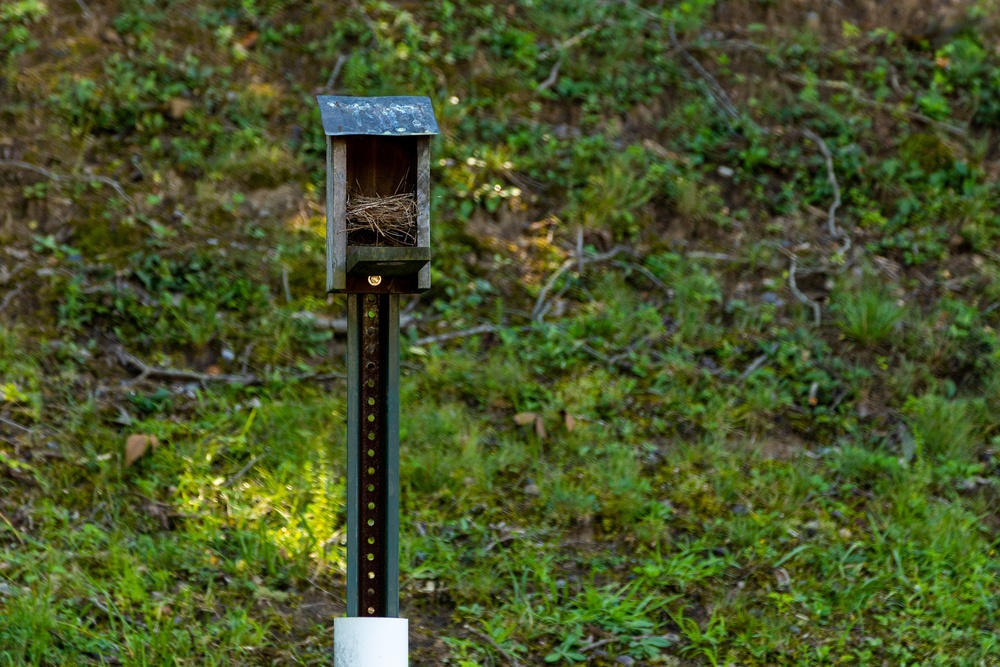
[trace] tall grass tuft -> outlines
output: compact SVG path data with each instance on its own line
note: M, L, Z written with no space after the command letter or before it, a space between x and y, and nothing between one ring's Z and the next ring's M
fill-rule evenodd
M906 310L881 288L865 288L853 295L842 294L835 305L836 323L845 336L866 345L875 345L889 342L896 332L898 326L906 315Z
M969 401L958 399L951 400L932 394L928 394L918 398L912 396L907 402L904 409L915 438L919 446L924 453L943 459L970 459L974 456L977 445L975 422Z

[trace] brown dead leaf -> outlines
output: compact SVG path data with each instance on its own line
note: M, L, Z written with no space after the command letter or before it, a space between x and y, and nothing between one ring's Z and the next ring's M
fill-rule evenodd
M177 97L170 100L168 113L172 119L178 120L182 118L186 113L193 106L193 102L183 98Z
M144 434L134 434L128 437L125 448L125 466L129 467L147 451L150 447L154 448L159 444L158 440L155 436Z
M259 37L259 33L255 31L252 31L239 40L238 39L239 43L243 48L248 49L252 48L257 42Z
M532 412L523 412L515 415L513 419L518 426L525 426L531 424L536 421L537 417L536 413Z
M572 433L575 429L577 424L577 420L574 416L567 412L564 417L564 421L567 432Z
M540 439L546 439L547 435L543 420L542 420L541 416L537 416L535 420L535 431L537 435Z

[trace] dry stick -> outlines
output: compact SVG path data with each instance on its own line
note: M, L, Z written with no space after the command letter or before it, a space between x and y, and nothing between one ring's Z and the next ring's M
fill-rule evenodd
M849 94L853 100L865 106L893 111L892 105L869 98L862 94L860 90L846 82L833 80L821 80L812 81L797 75L785 74L781 77L788 82L800 85L815 85L819 87L845 92ZM910 109L901 109L902 113L909 118L930 125L938 127L948 132L959 135L967 135L967 129L933 119L923 114Z
M557 43L553 45L552 49L539 54L539 60L544 59L554 51L558 52L558 56L546 79L544 80L536 87L535 92L540 92L546 90L552 86L557 82L560 69L567 53L570 49L588 36L608 23L607 18L594 25L587 27L571 37Z
M578 259L578 273L582 274L584 266L583 262L584 250L584 230L582 224L578 224L577 230L576 247L576 252Z
M790 257L789 282L790 289L795 297L802 303L810 306L813 310L815 326L819 327L821 323L821 309L818 303L810 299L803 293L799 289L796 282L797 260L796 255L791 252Z
M6 310L12 300L22 291L22 287L19 286L8 293L3 299L0 303L0 313Z
M532 320L540 321L540 318L545 299L556 282L575 262L574 258L568 258L563 263L545 284L539 294L531 314Z
M585 258L579 262L572 257L564 261L560 267L550 278L543 287L539 294L531 316L533 321L540 322L546 311L543 309L545 300L551 290L560 277L575 263L582 265L609 260L616 256L622 252L628 249L623 246L616 246L615 248L603 254Z
M709 85L710 96L714 98L731 120L736 120L740 119L740 114L731 101L728 95L715 78L689 52L677 39L674 23L670 22L668 26L669 36L674 47L683 55L685 59Z
M299 311L292 314L293 319L303 320L319 328L326 328L331 329L334 333L345 334L347 331L347 320L343 318L334 318L321 314L308 311ZM407 326L413 322L415 318L411 314L401 313L400 324L401 328Z
M754 372L762 366L763 366L769 357L769 354L762 354L753 361L740 375L738 379L740 382L744 381Z
M833 156L826 143L820 136L808 129L804 129L803 134L815 143L819 148L825 160L828 177L828 180L834 192L834 200L831 204L828 210L828 231L831 237L836 238L844 237L849 245L850 241L845 232L838 227L836 217L836 213L841 205L841 190L835 173L833 161Z
M551 69L546 79L539 83L534 92L540 92L546 90L552 86L557 82L560 68L562 64L562 56L555 63Z
M113 189L125 200L131 205L134 205L134 200L126 194L120 183L107 177L90 175L64 175L56 173L34 164L18 160L0 159L0 167L8 167L21 169L34 172L56 182L70 182L74 181L93 182L101 183L109 186Z
M662 290L670 297L672 297L674 292L668 285L658 278L650 271L641 265L625 262L615 262L615 264L624 269L634 270L640 273Z
M464 624L464 629L473 634L486 641L497 651L506 657L512 667L523 667L522 663L509 651L500 646L489 634L476 629L467 624Z
M149 377L204 383L209 383L213 382L249 386L264 384L267 380L255 375L211 375L191 371L150 366L137 357L119 348L115 352L120 362L124 365L140 371L139 375L132 382L136 382ZM287 379L319 381L324 381L347 378L345 374L337 372L330 373L308 373L292 375Z
M486 324L464 330L455 331L437 335L420 338L415 341L415 345L427 345L455 339L467 337L485 333L492 333L499 329L498 325Z
M226 488L233 485L247 473L254 465L267 456L266 453L254 457L242 468L222 485L222 488Z
M2 423L26 433L31 433L32 430L16 422L7 419L3 417L0 417L0 423Z
M150 366L137 357L118 348L116 355L121 363L140 371L139 375L134 381L141 380L150 377L197 382L201 383L216 382L235 384L251 385L260 383L260 379L255 376L212 375L191 371L168 368L163 368Z
M723 253L700 251L692 251L685 253L686 257L697 259L703 259L728 262L742 262L746 261L745 259Z
M289 273L287 265L282 265L282 285L286 302L290 304L293 301L290 288L289 279Z
M342 69L348 59L347 55L340 54L326 83L325 89L329 90L332 89L339 76Z
M613 637L595 641L583 646L578 649L581 653L605 645L619 641L624 642L658 638L658 635L639 635L641 636L621 637Z

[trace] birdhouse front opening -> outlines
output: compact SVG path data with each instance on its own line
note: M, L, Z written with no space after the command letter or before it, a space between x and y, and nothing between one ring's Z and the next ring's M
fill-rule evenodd
M418 237L417 162L417 137L389 137L360 135L346 137L346 226L348 246L416 247Z
M430 288L430 138L439 132L430 101L427 97L356 97L320 96L318 100L327 141L327 292L402 294L422 292Z

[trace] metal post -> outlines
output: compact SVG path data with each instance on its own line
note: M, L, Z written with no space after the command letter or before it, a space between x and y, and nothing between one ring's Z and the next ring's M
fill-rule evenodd
M349 294L347 357L348 378L347 549L347 617L398 617L399 610L399 295L384 294Z

